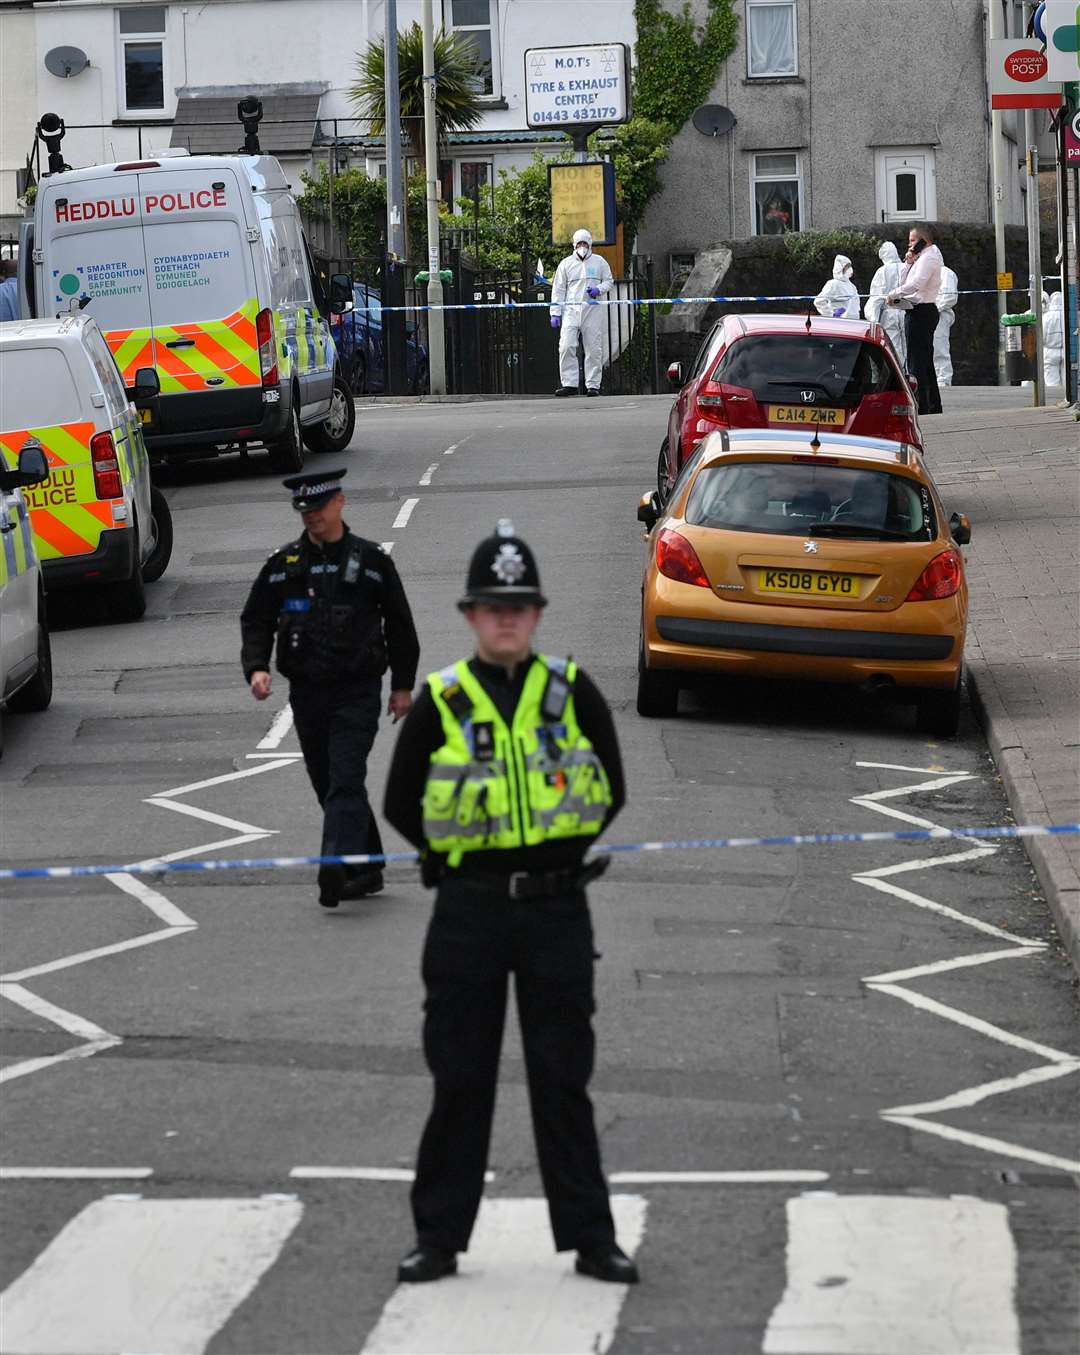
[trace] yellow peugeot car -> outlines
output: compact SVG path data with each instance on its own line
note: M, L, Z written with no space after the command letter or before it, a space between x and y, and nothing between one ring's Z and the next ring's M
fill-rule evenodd
M676 715L680 685L706 674L858 684L916 701L919 730L946 737L956 732L969 595L960 547L970 541L970 523L964 514L947 515L920 451L906 443L804 430L720 430L707 436L683 467L664 506L655 492L641 497L637 517L647 528L637 702L638 714L655 718Z

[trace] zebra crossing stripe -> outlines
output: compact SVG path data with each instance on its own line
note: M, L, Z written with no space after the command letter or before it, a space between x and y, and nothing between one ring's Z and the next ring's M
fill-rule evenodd
M769 1320L762 1349L765 1355L953 1355L1020 1355L1020 1330L1015 1308L1017 1258L1005 1205L959 1196L939 1200L901 1196L838 1196L808 1194L788 1201L787 1287Z
M302 1214L302 1203L285 1199L113 1199L96 1200L74 1217L30 1266L0 1296L0 1355L116 1355L120 1352L176 1352L199 1355L276 1259Z
M468 1252L459 1257L459 1276L431 1285L400 1285L387 1302L360 1355L548 1355L603 1355L613 1341L627 1286L600 1283L574 1274L572 1253L554 1253L545 1199L484 1199ZM620 1244L632 1256L644 1233L646 1201L635 1195L612 1195L611 1205Z

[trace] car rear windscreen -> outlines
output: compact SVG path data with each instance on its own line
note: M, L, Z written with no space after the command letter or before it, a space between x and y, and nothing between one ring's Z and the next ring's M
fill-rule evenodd
M811 535L811 527L819 527L821 535L879 534L912 541L933 539L936 529L930 493L922 484L899 474L850 466L753 462L707 467L699 473L689 497L685 517L689 525L718 529L785 535Z
M92 415L81 408L77 390L63 350L52 347L32 347L16 349L6 346L0 349L0 430L8 431L40 428L88 419Z
M712 381L751 390L759 402L795 401L799 403L854 405L867 395L902 389L898 374L881 346L855 338L834 338L807 334L799 335L750 335L733 341L712 372Z

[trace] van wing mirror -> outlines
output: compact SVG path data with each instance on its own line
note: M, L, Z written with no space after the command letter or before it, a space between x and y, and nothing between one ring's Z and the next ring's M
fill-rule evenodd
M329 286L329 301L331 309L336 312L343 313L353 309L353 280L350 274L338 273L330 275Z
M46 455L41 445L35 442L25 444L19 454L17 469L0 471L0 488L9 492L18 488L27 488L44 482L49 478L50 470Z
M957 545L968 545L971 541L972 535L970 519L963 513L954 513L950 516L949 523L950 534Z
M136 407L147 405L161 393L160 380L157 369L150 367L136 369L133 392Z
M672 388L680 388L684 384L682 363L678 361L674 361L667 367L667 378Z
M662 514L662 507L660 503L659 496L655 490L650 493L642 495L637 511L637 520L645 525L647 531L651 531Z

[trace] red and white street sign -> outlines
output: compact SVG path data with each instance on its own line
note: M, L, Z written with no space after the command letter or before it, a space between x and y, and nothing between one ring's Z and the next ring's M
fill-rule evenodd
M1048 62L1036 39L996 39L990 42L990 83L992 108L996 110L1009 109L1059 108L1062 101L1062 85L1051 83L1047 76Z

